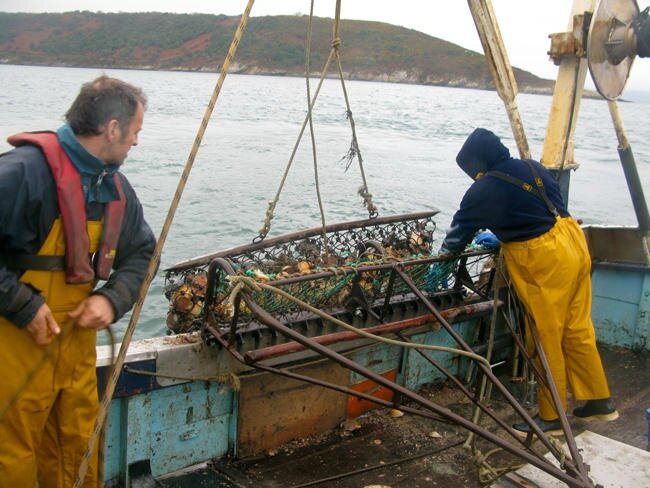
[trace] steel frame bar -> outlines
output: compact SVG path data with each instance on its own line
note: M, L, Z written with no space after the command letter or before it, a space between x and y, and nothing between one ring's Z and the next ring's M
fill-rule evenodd
M393 333L419 326L436 322L435 318L431 313L420 316L395 322L363 328L367 332L378 335ZM244 357L248 364L295 352L305 350L304 346L296 342L290 342L245 352ZM461 317L468 319L486 314L492 307L494 302L488 301L447 309L440 312L445 318L452 318ZM341 331L315 337L311 340L324 345L328 345L358 339L359 335L352 331Z
M393 382L322 345L315 342L281 323L258 305L243 291L243 299L261 322L274 329L278 332L336 362L344 367L361 375L388 389L421 405L427 409L471 431L513 454L520 457L551 475L573 487L593 487L593 485L581 481L573 477L549 463L541 456L534 456L530 452L516 447L490 432L476 425L459 415L446 408L434 403L406 388ZM518 440L523 443L513 431L512 435ZM512 428L507 429L512 432ZM256 367L261 365L252 365Z
M581 457L575 444L575 440L560 402L559 397L551 376L549 367L540 344L534 325L532 323L530 328L533 332L533 336L543 369L557 410L560 414L560 420L574 465L563 460L565 468L589 484L584 486L593 486ZM523 418L540 440L559 461L564 458L556 447L550 443L539 427L511 394L494 375L490 368L479 362L477 365L499 391L504 396L519 415ZM398 265L395 266L396 271L413 292L424 304L427 309L437 318L439 323L443 326L463 349L472 350L426 297L415 285L409 276L402 271ZM527 440L532 440L532 432L527 435Z
M440 420L440 417L459 425L533 465L572 487L581 488L593 488L594 484L589 478L581 460L564 460L562 469L558 468L531 447L532 433L524 442L510 426L496 417L493 412L475 399L464 386L461 391L502 427L517 441L522 444L523 449L501 438L448 409L439 405L332 350L317 340L305 336L281 322L257 304L244 289L239 295L260 322L272 330L313 351L368 379L425 408L428 412L403 406L398 403L384 400L337 385L258 363L251 351L243 355L235 349L232 333L229 341L224 338L225 334L217 331L214 316L210 313L207 300L215 286L216 268L220 267L230 274L234 271L227 260L219 257L210 263L206 299L206 312L204 328L227 350L239 361L254 368L315 384L361 398L382 405L400 409L406 412ZM478 361L478 366L522 418L527 422L543 444L559 459L560 455L557 448L545 436L529 415L506 388L498 380L489 367ZM471 348L447 321L443 315L415 285L407 274L401 269L399 264L393 264L393 270L423 303L430 313L448 332L461 348L472 353ZM446 369L433 364L449 377L454 378ZM570 430L567 439L572 436Z

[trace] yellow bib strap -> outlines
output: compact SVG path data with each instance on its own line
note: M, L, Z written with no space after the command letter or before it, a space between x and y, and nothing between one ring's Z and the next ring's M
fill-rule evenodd
M40 291L50 308L54 312L66 312L72 310L92 292L96 282L71 285L66 283L66 275L65 270L39 270L29 269L21 276L20 281L29 284ZM54 223L46 239L38 253L38 256L61 258L65 255L65 238L61 219L57 218ZM89 221L87 227L90 243L90 252L93 253L97 251L102 228L102 221Z

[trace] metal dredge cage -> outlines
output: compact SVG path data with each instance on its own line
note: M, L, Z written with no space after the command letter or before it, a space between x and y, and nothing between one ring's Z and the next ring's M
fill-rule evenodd
M321 320L313 320L315 316L308 307L324 311L349 323L362 327L405 316L423 313L410 285L395 273L396 266L437 306L444 309L460 304L470 297L484 297L490 283L491 251L476 249L452 257L432 255L434 224L432 218L436 212L421 212L331 225L325 228L314 228L231 249L181 264L167 270L165 293L170 302L167 324L170 331L176 333L200 330L210 314L212 326L241 333L260 328L253 313L245 304L230 297L235 276L246 276L273 287L250 292L254 301L267 312L285 324L300 324L305 328L325 326ZM436 273L429 273L433 262L436 269ZM281 296L276 290L287 293Z

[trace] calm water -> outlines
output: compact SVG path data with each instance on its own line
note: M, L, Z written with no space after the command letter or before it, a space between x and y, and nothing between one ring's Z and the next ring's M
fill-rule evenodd
M204 138L163 251L161 270L182 260L251 241L261 227L269 200L274 197L298 134L306 109L304 79L231 75L226 80ZM370 191L382 215L439 208L438 233L441 238L470 180L455 165L455 156L467 135L478 125L500 134L513 154L517 153L502 103L495 92L367 82L347 82L347 86ZM139 146L133 148L123 169L138 192L150 224L158 236L217 78L218 74L106 70L110 74L142 87L150 99ZM570 207L572 214L590 224L637 225L616 150L617 142L607 106L603 101L583 100L575 140L575 157L581 166L571 177ZM25 130L56 129L80 86L103 72L95 69L50 68L0 65L0 152L9 148L4 137ZM341 159L350 146L350 133L339 81L326 81L314 113L320 184L328 223L368 216L356 192L362 181L356 160L347 172ZM305 137L291 169L275 213L270 236L320 224L310 145ZM646 193L650 193L650 125L646 124L650 102L621 103L620 108ZM534 158L540 156L551 100L548 96L519 95L518 102ZM135 335L135 339L164 334L167 304L163 294L162 271L151 286ZM128 323L128 315L116 327L119 336Z

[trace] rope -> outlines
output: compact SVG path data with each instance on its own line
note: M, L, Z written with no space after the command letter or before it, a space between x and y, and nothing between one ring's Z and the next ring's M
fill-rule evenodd
M103 483L105 470L104 471L105 448L106 441L105 441L108 422L106 418L101 427L98 442L98 470L97 477L100 483ZM116 345L115 336L112 327L109 326L104 329L109 337L111 352L111 359L110 366L106 373L107 383L115 367L116 349Z
M28 372L23 381L13 394L10 397L0 410L0 421L6 413L15 403L26 388L46 362L52 353L54 348L63 338L71 327L67 322L65 326L61 326L61 332L53 338L53 341L45 347L39 359L32 369Z
M474 461L478 468L479 478L481 484L487 484L491 483L505 473L520 468L523 464L512 465L496 468L489 463L488 459L493 455L504 450L501 448L496 448L484 453L476 447L476 437L474 433L470 432L464 444L465 448L471 449L472 454ZM486 353L486 359L489 364L493 352L496 328L496 323L498 315L498 300L496 300L497 290L495 286L494 290L494 304L490 320ZM484 374L481 379L481 383L479 391L479 402L489 401L491 397L491 388L492 384L487 385L487 378ZM494 264L497 273L503 268L503 255L500 249ZM475 406L472 421L479 426L482 412L478 406Z
M481 356L471 352L443 346L416 344L409 342L405 342L387 338L376 335L348 324L336 318L282 290L268 284L255 281L254 279L246 276L231 276L230 281L235 285L230 295L229 300L233 300L235 296L246 288L255 292L260 292L264 290L270 291L279 295L291 301L307 310L332 323L355 333L361 336L375 340L375 341L406 348L431 350L451 353L461 355L482 363L489 367L489 363Z
M259 232L259 234L252 242L259 242L263 240L271 229L271 221L274 217L273 212L278 201L296 154L303 135L312 113L315 104L329 69L333 56L333 51L331 51L329 56L322 71L320 79L311 101L308 106L308 112L303 122L296 141L294 145L288 162L282 177L279 187L273 200L269 202L269 206L267 210L265 220L263 225Z
M315 136L312 117L312 113L309 102L311 98L310 89L310 74L312 30L313 22L313 18L314 0L311 0L306 49L306 65L305 69L306 91L308 110L309 125L312 147L312 152L314 167L314 175L317 198L321 219L322 232L321 236L326 257L329 253L328 246L328 239L326 229L326 224L324 208L320 191L317 157Z
M158 372L135 369L125 366L124 371L131 374L169 379L183 381L197 381L214 382L226 385L238 392L241 388L241 383L237 375L233 373L227 373L211 376L192 376L170 375Z
M473 450L473 459L478 468L479 481L484 486L492 483L502 475L511 471L516 470L524 466L524 463L517 464L496 468L489 463L488 460L491 456L502 451L502 448L496 448L489 451L484 454L478 450Z
M498 304L496 288L494 290L494 302L489 327L487 348L486 351L486 360L489 365L493 351L497 317L499 308ZM483 374L481 378L481 383L479 391L479 402L482 402L485 398L489 399L491 391L489 389L486 395L487 381L487 377ZM473 423L479 424L481 415L481 411L479 407L475 406L473 417ZM464 445L467 449L471 444L474 448L474 433L470 432ZM498 269L502 263L502 253L500 249L494 266Z
M338 31L340 22L340 0L337 0L337 7L335 29L332 44L332 49L335 54L343 93L346 106L346 114L350 124L352 135L352 139L350 148L347 154L343 159L347 159L348 163L345 170L347 170L356 155L362 180L362 185L357 192L364 199L364 205L367 209L371 219L378 216L378 208L373 204L372 195L369 191L363 165L363 158L359 147L355 124L351 109L343 72L339 48L342 43L338 35Z
M559 455L557 458L559 464L562 469L566 469L566 463L567 459L571 459L569 454L565 451L563 444L556 438L548 435L550 444L557 449Z
M314 153L314 161L316 166L315 147L313 136L312 115L315 104L333 59L337 59L339 74L346 104L346 113L351 125L352 135L352 144L348 155L353 152L353 156L358 156L363 185L358 192L364 200L364 204L368 210L370 218L375 218L378 214L377 208L372 201L372 195L368 190L360 152L358 146L355 126L351 111L340 60L339 49L341 42L338 34L340 22L340 0L337 0L332 45L329 55L321 72L321 76L315 92L308 106L307 113L301 127L274 198L269 202L263 225L258 232L258 236L253 239L254 243L264 240L271 228L271 222L274 217L274 210L278 202L289 172L295 158L298 148L308 123L312 134L312 146ZM317 183L317 190L321 207L321 215L324 215L320 198L320 194ZM313 7L310 16L310 23L313 16Z
M165 221L151 259L127 328L109 381L107 383L93 433L89 441L86 452L79 469L74 487L79 488L83 483L88 467L90 456L100 435L101 430L109 409L111 400L136 326L147 292L158 268L163 247L185 186L209 121L231 63L234 57L255 0L249 0L242 16L223 64L220 75L206 109L194 142L183 171Z
M63 338L74 325L69 320L66 324L61 326L61 332L53 338L53 341L45 347L38 361L28 373L21 384L3 406L0 410L0 421L6 413L15 403L26 388L46 362L51 355L54 348ZM113 331L110 326L103 329L108 333L111 344L111 358L115 358L115 343Z

